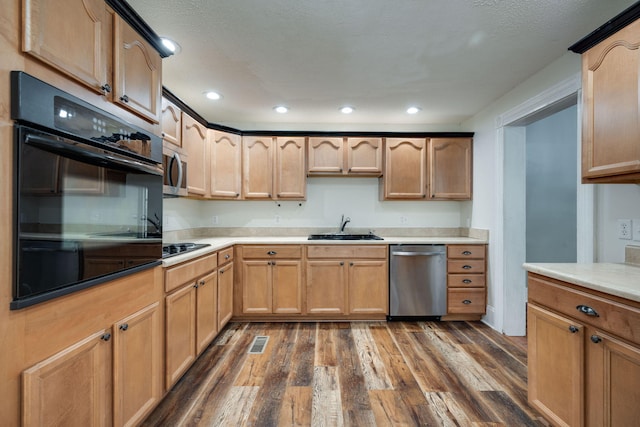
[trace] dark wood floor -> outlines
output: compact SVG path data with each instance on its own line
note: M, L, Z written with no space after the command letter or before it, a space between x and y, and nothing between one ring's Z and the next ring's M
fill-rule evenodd
M242 426L535 426L544 425L535 411L527 405L526 376L526 348L478 322L353 322L344 323L231 323L217 338L144 423L148 426ZM263 354L247 354L252 340L257 334L270 337Z

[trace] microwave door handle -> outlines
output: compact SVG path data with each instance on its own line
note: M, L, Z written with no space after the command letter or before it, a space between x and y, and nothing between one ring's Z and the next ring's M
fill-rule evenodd
M183 168L181 159L178 153L177 152L175 153L174 154L172 162L174 159L177 163L178 167L178 173L177 182L175 185L176 191L179 190L180 186L182 185L183 177Z
M111 155L93 151L94 146L87 150L82 150L77 148L71 144L62 143L54 138L48 138L36 135L27 135L24 142L50 152L70 158L103 167L110 165L116 165L127 170L132 170L161 176L163 173L161 168L157 166L147 165L142 163L121 158L117 158Z

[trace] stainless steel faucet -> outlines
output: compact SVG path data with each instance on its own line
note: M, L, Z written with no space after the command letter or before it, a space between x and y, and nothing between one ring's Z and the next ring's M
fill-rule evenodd
M344 214L343 213L341 220L338 233L343 234L344 232L344 230L348 222L349 223L351 221L350 217L345 218Z

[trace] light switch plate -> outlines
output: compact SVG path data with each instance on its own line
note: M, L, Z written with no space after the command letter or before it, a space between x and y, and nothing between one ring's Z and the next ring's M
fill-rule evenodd
M632 220L632 237L634 241L639 241L640 243L640 218L637 218Z

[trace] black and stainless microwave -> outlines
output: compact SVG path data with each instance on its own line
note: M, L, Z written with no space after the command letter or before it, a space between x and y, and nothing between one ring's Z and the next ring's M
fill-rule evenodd
M18 309L108 281L118 277L158 265L162 256L162 142L160 137L128 123L77 98L23 72L11 73L12 117L15 121L14 204L14 289L11 309Z
M163 186L163 191L164 197L170 197L187 196L187 155L176 147L172 147L170 143L165 143L163 150L163 167L164 171Z

